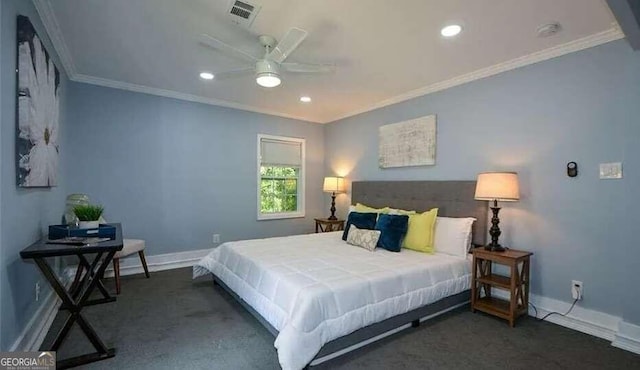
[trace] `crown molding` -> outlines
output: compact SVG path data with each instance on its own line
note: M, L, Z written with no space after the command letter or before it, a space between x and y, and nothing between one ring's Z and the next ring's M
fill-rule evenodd
M195 95L157 88L114 80L101 78L82 74L75 74L71 79L72 81L118 89L164 97L193 102L225 107L252 112L315 123L320 123L319 121L315 121L308 118L288 114L276 111L261 108L232 102L218 99L204 97Z
M49 0L32 0L37 12L39 15L51 42L60 59L63 68L70 79L72 79L76 74L76 70L70 53L62 34L60 27Z
M98 77L78 73L68 48L65 41L56 16L51 5L50 0L32 0L56 52L68 77L72 81L137 92L181 100L231 108L241 110L270 115L316 123L320 123L320 121L276 111L223 100L204 97L195 95L141 85Z
M597 46L606 43L624 38L624 34L615 23L610 29L597 33L563 44L520 57L484 68L440 82L435 83L379 102L375 104L335 117L325 123L333 122L339 120L398 103L418 97L433 93L512 70L578 51Z
M617 40L626 37L615 21L610 28L604 31L594 34L517 58L413 90L358 109L323 120L297 116L271 110L224 100L204 97L175 91L157 88L82 74L77 72L68 48L65 42L56 17L51 6L50 0L32 0L54 47L70 80L84 83L183 100L265 114L316 123L329 123L429 94L433 93L536 63Z

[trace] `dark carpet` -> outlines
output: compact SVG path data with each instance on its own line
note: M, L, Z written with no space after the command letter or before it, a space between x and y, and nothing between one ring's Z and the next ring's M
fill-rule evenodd
M214 287L210 278L191 281L191 268L154 273L149 280L142 275L122 277L122 291L116 302L86 308L83 312L103 340L109 345L118 348L116 357L84 366L88 369L278 369L277 352L273 348L274 337L219 286ZM521 318L513 330L504 321L480 313L472 314L466 306L424 323L420 327L408 329L348 354L315 367L313 369L590 369L640 369L640 356L612 347L609 342L546 322L538 322L531 318ZM58 358L91 352L92 348L80 330L75 326L58 353ZM66 312L60 312L44 342L49 344L57 328L61 326ZM114 289L112 278L105 281L107 289Z

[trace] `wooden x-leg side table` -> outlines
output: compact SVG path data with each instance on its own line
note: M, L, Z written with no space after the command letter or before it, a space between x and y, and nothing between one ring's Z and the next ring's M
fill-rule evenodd
M529 278L531 252L509 249L500 252L486 250L483 246L472 250L473 257L472 288L472 296L471 307L473 312L477 310L506 319L511 327L515 327L515 321L519 316L527 314L528 310L530 276ZM510 272L509 276L498 275L493 268L494 263L506 266ZM508 301L492 295L492 289L498 289L508 292Z
M57 334L50 348L42 348L41 350L57 351L69 333L72 325L76 322L96 350L96 352L57 361L57 369L64 369L110 358L115 356L115 348L108 348L82 314L82 309L87 306L112 302L116 300L105 288L101 281L104 271L111 262L115 253L123 248L121 224L109 224L116 228L115 239L91 245L80 246L61 244L47 244L47 240L41 240L22 250L20 254L23 259L33 259L53 289L63 302L59 310L69 310L69 315L64 324ZM83 266L71 287L67 290L57 277L46 259L50 257L70 256L75 255L79 260L79 266ZM101 292L103 298L88 299L96 288ZM87 271L82 275L83 269ZM90 255L95 255L91 260Z

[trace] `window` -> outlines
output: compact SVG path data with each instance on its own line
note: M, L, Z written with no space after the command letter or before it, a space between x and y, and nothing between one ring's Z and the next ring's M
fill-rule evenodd
M258 187L257 191L258 199L258 220L268 219L304 217L305 213L304 202L304 186L305 140L301 139L264 135L258 135Z

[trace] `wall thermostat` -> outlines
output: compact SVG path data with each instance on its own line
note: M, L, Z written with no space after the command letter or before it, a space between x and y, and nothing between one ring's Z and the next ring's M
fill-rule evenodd
M576 177L578 173L578 167L576 162L569 162L567 165L567 175L570 177Z

